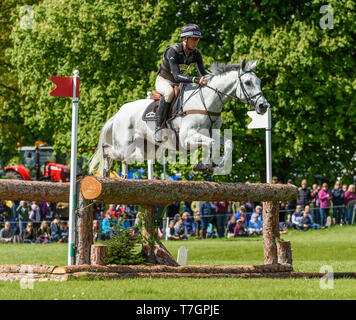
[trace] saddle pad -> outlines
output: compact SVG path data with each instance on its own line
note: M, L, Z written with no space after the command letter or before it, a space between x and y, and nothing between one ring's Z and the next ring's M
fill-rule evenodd
M152 121L156 120L156 111L159 104L159 101L154 101L148 105L145 110L143 114L142 119L144 121Z

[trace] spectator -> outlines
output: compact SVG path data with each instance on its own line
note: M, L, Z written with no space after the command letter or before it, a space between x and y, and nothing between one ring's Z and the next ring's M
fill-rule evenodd
M131 224L128 218L126 213L125 212L121 215L123 216L120 216L118 221L121 228L130 228L131 226Z
M167 236L168 240L178 240L180 239L178 235L176 235L175 230L175 224L174 220L170 220L169 225L169 227L167 231Z
M203 201L201 201L200 204L200 209L199 209L201 220L202 237L204 240L207 236L207 230L210 218L211 212L211 208L209 202Z
M97 220L93 220L93 241L95 242L99 240L101 240L101 233L99 224Z
M354 207L349 207L349 202L353 200L356 200L355 187L353 184L350 184L347 191L345 193L344 199L344 203L346 210L346 219L348 224L351 225L352 220L353 208Z
M292 218L292 228L295 229L296 229L301 226L301 221L303 217L302 212L302 207L299 205L296 206L296 211L293 213Z
M106 218L109 214L111 217L111 218L118 219L118 215L119 216L117 209L116 211L116 206L115 204L111 204L110 203L109 208L106 212Z
M51 231L49 226L48 225L47 221L42 221L42 222L38 230L37 231L36 239L36 243L49 243L51 238Z
M235 215L236 220L238 221L240 218L240 216L242 213L246 215L246 211L244 206L243 205L239 207L239 209Z
M246 216L243 212L240 216L240 218L236 223L236 225L234 229L234 237L243 236L248 236L248 226Z
M61 235L61 239L57 242L68 242L69 232L69 221L65 222L62 222L60 225Z
M46 220L49 223L51 223L55 217L58 217L58 213L56 207L56 203L50 202L42 202L41 201L40 206L42 213L42 219Z
M22 241L22 237L20 235L19 221L15 221L13 241L15 243L21 243Z
M40 227L41 221L41 211L39 205L35 203L33 203L30 208L32 209L29 212L29 221L33 222L34 230L36 230Z
M195 232L195 225L193 220L190 216L189 212L185 211L187 212L183 212L182 217L184 225L185 226L187 231L188 237L194 234Z
M272 179L272 184L276 184L281 183L278 181L278 177L277 176L273 176Z
M309 188L307 188L307 181L308 180L304 179L301 184L301 188L299 188L298 193L297 201L297 205L300 205L302 208L303 211L305 206L310 204L311 200L311 193Z
M320 201L318 195L319 190L320 192L320 186L316 184L313 184L312 186L311 197L313 205L314 220L316 223L320 223Z
M333 205L333 217L335 220L337 224L344 224L345 217L344 216L344 192L339 181L336 181L334 187L331 192Z
M196 237L197 239L201 239L200 233L201 229L202 222L201 219L200 214L197 210L197 212L195 212L194 217L194 221L196 233Z
M310 206L308 205L306 206L305 207L303 215L304 215L304 213L308 214L308 217L309 215L311 221L311 225L310 228L315 229L320 229L320 225L314 222L314 219L312 211L310 210Z
M303 214L302 218L300 222L300 224L298 224L296 228L300 231L307 231L311 226L312 222L310 217L307 211L304 211Z
M180 203L181 202L177 201L167 207L166 212L166 216L170 218L172 218L177 214L179 214L180 204Z
M256 213L252 215L252 219L249 222L248 227L248 231L249 235L255 234L257 235L261 235L262 233L262 225L261 221L258 220L258 213L257 215Z
M225 232L226 220L228 212L228 202L226 201L219 201L221 202L215 201L214 203L216 207L216 217L217 231L219 238L221 238L225 237Z
M174 222L177 223L179 219L180 217L181 219L181 217L179 213L175 214L174 218Z
M13 242L14 234L14 230L11 229L11 223L8 221L6 221L4 226L5 227L1 229L0 234L0 242L3 243L8 243Z
M113 227L113 223L111 214L107 212L105 217L102 222L102 233L106 240L107 239L111 239L111 236L112 238L114 228Z
M288 214L292 214L295 210L297 205L297 200L295 199L289 202L288 203L286 207L287 211L288 209ZM287 183L289 185L293 185L293 180L289 179Z
M227 229L227 237L230 238L236 236L234 235L234 231L236 224L236 217L233 215L228 222Z
M180 217L176 223L174 227L175 231L175 233L179 238L181 240L187 240L188 238L187 230L185 226L184 225L183 219Z
M23 236L23 242L26 243L34 243L36 240L36 234L33 226L33 222L28 222L24 231Z
M93 220L97 220L98 224L99 222L99 221L103 220L104 208L105 207L101 204L94 204L93 207L94 208L93 213Z
M209 223L210 222L213 226L213 227L215 226L217 230L218 226L217 228L217 222L216 215L217 217L216 206L215 204L212 200L210 203L209 201L210 207L210 215L211 215Z
M132 225L131 221L134 221L136 217L138 210L138 206L136 205L127 205L125 209L125 212L127 216L127 220L130 224L130 226Z
M191 206L192 202L185 201L183 207L183 212L187 212L191 215L193 215L193 212Z
M19 222L20 235L21 237L23 233L29 219L29 212L30 208L28 207L28 203L25 201L20 201L20 203L19 207L17 207L18 220Z
M208 223L208 225L206 235L207 238L211 238L215 239L216 237L215 231L214 230L213 225L212 223Z
M61 236L60 221L58 217L56 217L52 222L50 228L51 226L51 237L50 241L53 242L58 242L56 241L60 240Z
M318 196L320 203L320 224L322 228L326 226L326 220L329 215L329 211L331 204L331 194L328 188L328 187L327 183L323 183L322 186L321 190L319 191ZM332 225L329 222L327 226Z
M255 211L254 213L258 214L258 220L261 222L263 222L263 210L262 206L258 205L257 207L256 205Z
M12 208L15 222L17 219L18 221L18 213L17 209L19 206L20 202L18 201L14 201L14 204Z

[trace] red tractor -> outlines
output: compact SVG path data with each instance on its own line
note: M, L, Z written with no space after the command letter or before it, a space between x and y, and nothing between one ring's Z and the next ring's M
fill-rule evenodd
M33 180L67 182L70 180L70 170L66 165L55 163L55 157L53 153L53 148L49 146L37 145L39 146L27 146L18 148L21 154L20 157L20 165L11 165L4 168L5 174L8 179Z

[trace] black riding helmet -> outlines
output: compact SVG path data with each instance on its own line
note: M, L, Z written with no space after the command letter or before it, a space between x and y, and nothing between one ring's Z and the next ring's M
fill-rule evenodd
M182 26L180 37L181 35L181 38L187 37L185 38L193 37L197 37L201 38L201 31L198 25L194 24L188 24L183 27Z

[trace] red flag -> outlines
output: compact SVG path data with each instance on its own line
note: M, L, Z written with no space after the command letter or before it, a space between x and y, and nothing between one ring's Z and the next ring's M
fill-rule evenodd
M73 77L67 77L51 76L50 79L55 85L56 83L56 88L50 92L51 97L52 96L67 97L73 97ZM79 78L77 78L76 95L77 98L79 98Z

